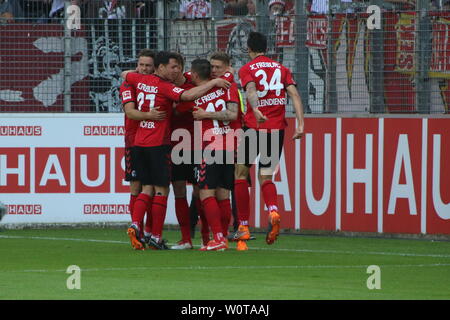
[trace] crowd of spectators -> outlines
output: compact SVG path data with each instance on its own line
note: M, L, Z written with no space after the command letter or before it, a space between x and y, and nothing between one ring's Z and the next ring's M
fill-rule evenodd
M49 23L57 21L64 17L65 0L0 0L0 23L10 23L22 21L36 23ZM71 3L79 6L83 18L117 19L122 18L146 18L155 17L155 4L157 0L70 0ZM211 0L176 0L179 7L179 18L186 19L211 18ZM224 16L256 16L256 0L223 0L223 10ZM325 14L329 12L329 0L309 0L306 7L310 13ZM270 0L268 3L271 16L281 14L290 3L293 8L295 1ZM415 6L415 0L385 0L385 4L395 10L410 9ZM430 0L430 10L450 10L450 0ZM352 12L351 2L368 2L364 0L340 0L342 8L348 12Z
M211 18L211 0L179 0L179 18L184 19L194 19ZM255 0L223 0L224 7L223 8L223 12L225 16L252 16L256 15L256 7Z
M26 22L35 23L47 23L58 22L65 16L65 0L0 0L0 23ZM155 0L70 0L70 4L79 6L81 14L83 18L96 18L109 19L132 18L138 17L141 18L153 16Z

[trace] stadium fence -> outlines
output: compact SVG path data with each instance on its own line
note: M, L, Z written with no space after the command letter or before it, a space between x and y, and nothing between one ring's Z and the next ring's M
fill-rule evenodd
M279 11L266 0L238 1L233 7L226 1L119 1L79 0L65 2L65 7L56 8L38 1L22 1L28 5L14 10L10 16L0 13L0 112L122 112L119 98L120 72L135 67L139 51L144 48L178 51L185 56L187 69L196 57L207 58L215 51L220 50L230 54L235 72L248 61L246 46L247 34L254 29L268 35L269 45L268 55L290 68L294 74L307 113L318 114L444 114L449 112L450 92L450 14L448 1L363 1L345 2L330 0L328 9L316 5L321 1L294 0L285 2L283 10ZM288 115L294 111L289 105Z

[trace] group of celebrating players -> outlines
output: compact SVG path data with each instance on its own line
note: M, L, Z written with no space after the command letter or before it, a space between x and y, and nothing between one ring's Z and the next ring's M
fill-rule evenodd
M182 239L170 249L192 249L189 206L186 196L186 183L193 184L193 198L201 220L202 251L220 251L228 249L228 240L237 241L237 250L248 250L246 241L250 239L249 222L250 210L249 169L260 154L258 177L264 201L269 211L268 226L266 242L273 245L279 234L281 220L277 205L277 190L272 178L278 164L284 141L286 94L290 97L296 113L297 123L293 139L302 138L304 130L303 106L290 70L266 56L267 40L262 33L250 32L247 43L250 61L238 71L241 87L245 90L247 101L245 114L242 98L234 79L229 56L222 52L216 52L208 59L197 59L192 61L190 71L184 74L184 58L178 53L163 51L156 53L146 49L140 51L137 69L123 72L124 81L120 89L120 93L125 114L125 146L126 180L130 182L130 209L132 222L127 231L132 247L138 250L149 248L157 250L169 249L162 237L170 185L174 189L176 215L180 226ZM239 225L235 232L228 234L232 213L230 197L233 188ZM264 154L267 161L262 160Z

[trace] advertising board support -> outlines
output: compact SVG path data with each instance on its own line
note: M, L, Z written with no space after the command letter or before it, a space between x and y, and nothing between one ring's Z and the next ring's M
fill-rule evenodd
M370 46L371 47L370 64L369 68L371 72L369 73L370 81L369 83L371 87L370 90L371 93L370 98L370 112L375 113L381 113L385 112L384 97L384 52L377 48L382 48L384 44L384 21L381 17L380 22L380 27L366 32L369 32ZM381 0L377 0L373 3L381 8L383 1Z
M430 19L428 12L430 9L430 1L417 1L416 6L417 6L416 23L417 28L416 61L417 71L415 75L415 80L417 88L416 91L417 112L424 114L430 113L430 103L431 83L429 80L429 75L431 55L431 37L432 31Z
M68 23L70 18L69 16L68 9L71 1L65 1L64 12L65 12L64 19L64 93L64 97L63 101L64 105L64 112L71 112L71 91L72 63L71 65L72 50L71 46L72 40L71 30Z

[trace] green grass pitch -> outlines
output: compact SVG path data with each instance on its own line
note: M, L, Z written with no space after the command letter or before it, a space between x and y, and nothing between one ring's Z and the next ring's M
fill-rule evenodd
M195 249L182 251L135 251L131 249L125 230L115 228L97 229L52 229L4 230L0 232L0 299L71 299L196 300L247 300L358 299L450 299L450 241L417 240L301 235L282 235L272 247L264 243L264 233L255 233L257 240L249 242L249 251L236 251L234 243L230 244L230 250L222 252L198 252L200 239L198 231L194 240ZM80 266L80 289L68 289L67 280L72 275L65 272L70 265ZM379 277L380 289L369 289L367 285L368 279L376 274L368 273L368 268L372 264L380 267ZM180 237L179 231L165 231L164 236L173 245Z

